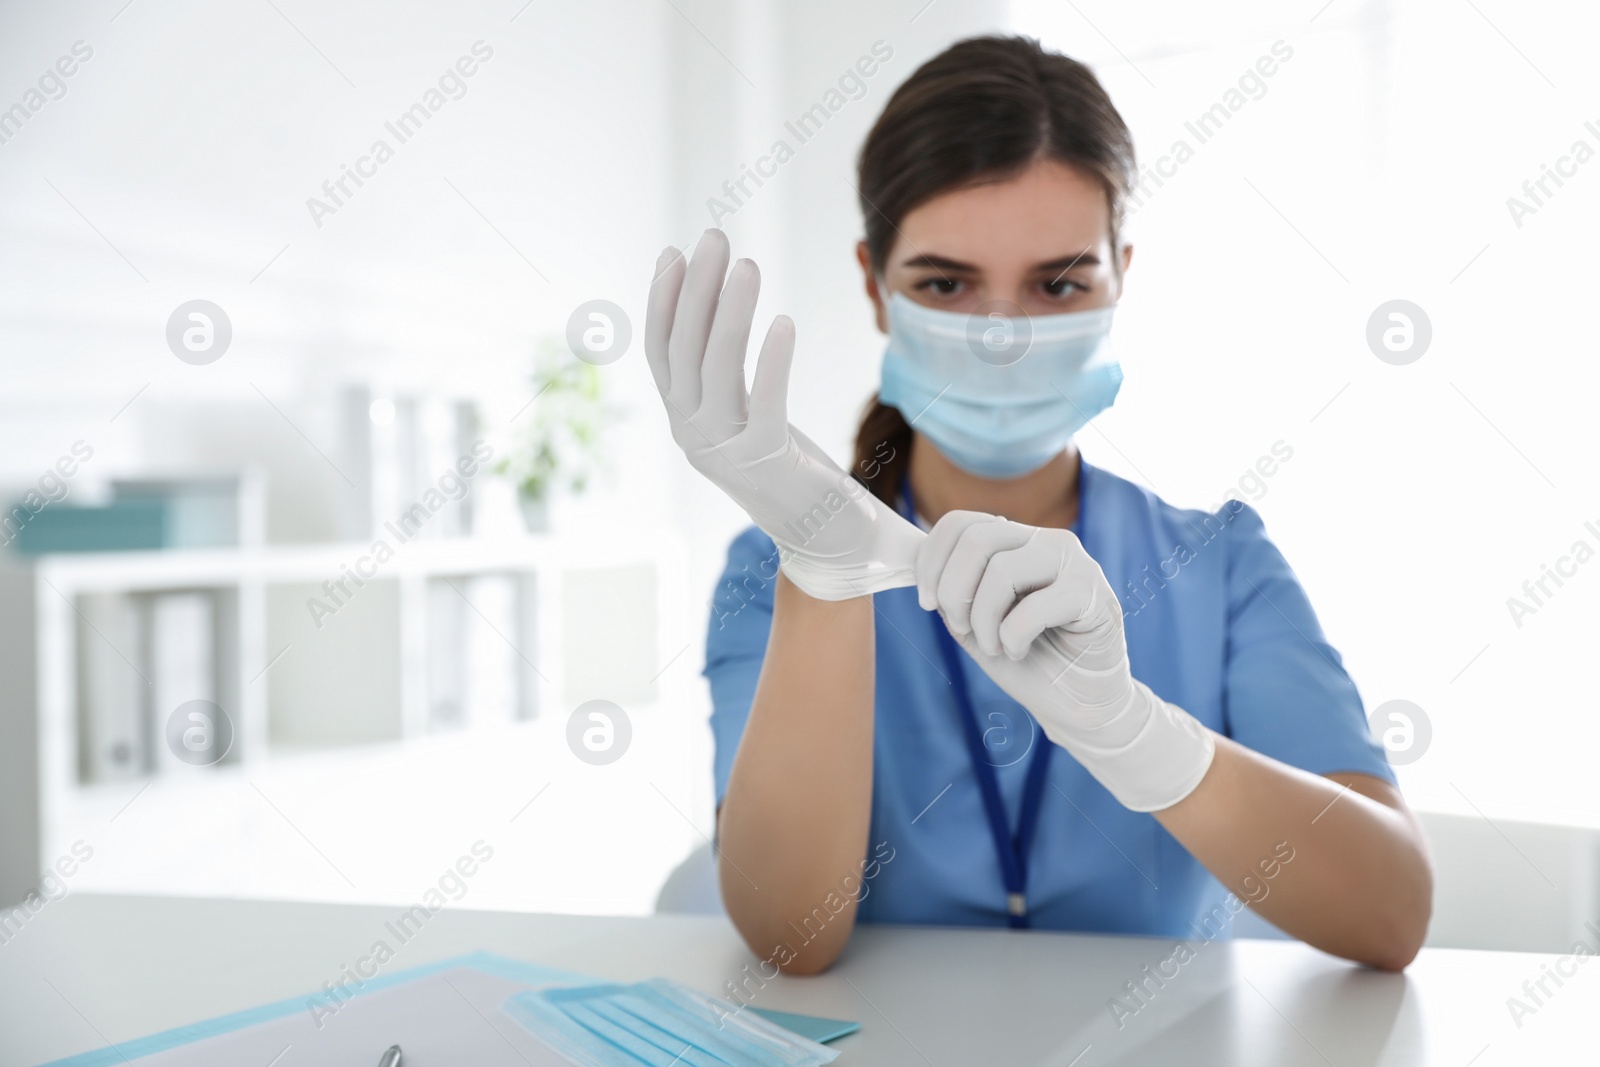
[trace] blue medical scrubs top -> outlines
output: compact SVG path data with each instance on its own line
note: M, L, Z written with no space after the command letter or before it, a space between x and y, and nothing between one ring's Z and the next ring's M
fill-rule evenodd
M1121 599L1132 675L1218 732L1278 761L1318 774L1356 772L1395 782L1382 748L1370 737L1360 696L1285 558L1268 538L1257 511L1233 500L1214 513L1173 507L1142 487L1082 462L1079 537ZM920 609L914 587L877 593L874 773L869 854L893 855L879 866L857 913L862 922L1005 926L1007 897L953 690L944 675L935 614ZM1223 903L1228 893L1150 814L1128 811L1063 749L1052 757L1029 864L1027 900L1034 928L1193 937L1199 920ZM753 526L735 539L713 601L704 672L712 689L716 800L720 806L754 695L770 630L778 559L771 539ZM984 728L985 759L996 768L1011 827L1016 826L1030 748L1049 743L1029 714L1003 692L964 651L957 649L973 708Z

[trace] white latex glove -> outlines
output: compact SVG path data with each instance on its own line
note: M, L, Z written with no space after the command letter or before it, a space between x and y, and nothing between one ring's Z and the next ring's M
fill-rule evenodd
M925 610L939 610L953 636L997 684L1032 713L1049 739L1067 750L1128 809L1145 812L1166 808L1188 796L1208 771L1214 754L1214 735L1188 712L1159 698L1130 674L1121 607L1100 568L1071 531L1033 527L978 512L953 511L940 518L921 547L916 563L919 602Z
M661 253L649 298L645 334L646 357L666 408L674 439L693 466L731 497L778 546L783 573L803 591L821 600L842 600L915 583L913 567L917 547L926 536L838 467L823 451L787 422L786 395L794 344L794 325L787 316L776 316L763 344L752 388L746 390L744 364L760 283L757 265L745 258L728 270L730 247L722 231L710 228L701 238L688 264L674 247Z

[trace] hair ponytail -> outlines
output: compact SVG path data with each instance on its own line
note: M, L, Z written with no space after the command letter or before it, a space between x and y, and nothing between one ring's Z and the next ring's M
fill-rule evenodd
M856 439L853 472L855 478L869 489L876 497L893 507L910 458L913 431L897 408L887 405L875 396L869 402L863 414Z

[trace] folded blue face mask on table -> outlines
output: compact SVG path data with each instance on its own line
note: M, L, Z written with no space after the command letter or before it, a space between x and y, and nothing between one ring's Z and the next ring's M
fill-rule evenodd
M839 1053L750 1013L725 1011L720 1003L687 987L661 978L632 985L603 985L553 989L520 994L509 999L502 1008L530 1032L581 1067L636 1067L641 1064L657 1067L811 1067L833 1061Z
M926 308L895 292L889 301L889 339L883 363L880 401L895 408L959 468L985 478L1014 478L1038 469L1059 453L1083 425L1112 405L1124 378L1121 367L1108 351L1114 307L1036 317L977 316Z

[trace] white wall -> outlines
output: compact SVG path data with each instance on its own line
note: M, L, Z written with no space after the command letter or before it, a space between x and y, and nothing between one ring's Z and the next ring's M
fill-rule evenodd
M297 486L284 511L317 512L340 482L299 434L334 452L337 386L361 378L382 386L474 392L490 400L489 422L504 422L529 396L523 377L534 335L560 332L576 304L599 295L639 308L653 253L667 240L665 183L641 178L670 172L663 20L676 17L663 4L542 4L513 21L516 4L284 5L242 9L185 3L9 8L0 42L7 105L77 40L94 49L59 99L46 104L0 152L0 296L7 388L0 430L0 481L24 483L78 436L97 447L84 488L119 467L228 461L245 435L250 449L272 454L273 483ZM194 296L214 300L231 315L235 337L229 353L210 367L190 367L175 360L161 339L171 309ZM480 39L494 54L408 144L383 130ZM306 203L381 136L397 146L394 157L318 228ZM657 450L624 432L617 450L642 487L658 483ZM613 375L619 398L628 400L640 385L637 362ZM327 528L308 518L284 529L288 539L326 538ZM175 417L174 410L198 408L221 417Z

